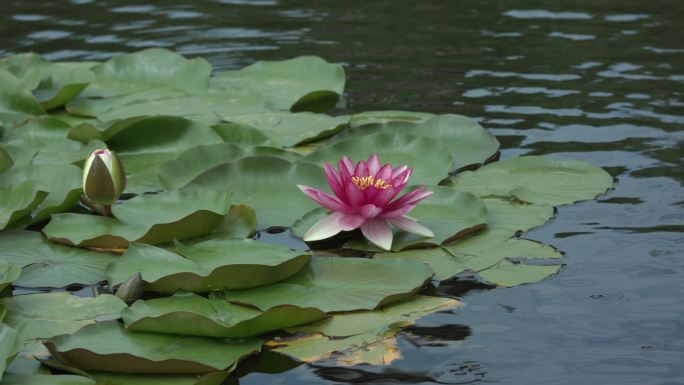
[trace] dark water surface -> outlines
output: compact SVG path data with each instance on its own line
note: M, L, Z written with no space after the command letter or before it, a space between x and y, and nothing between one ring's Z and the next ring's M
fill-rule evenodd
M461 384L481 381L508 384L684 384L684 60L684 0L618 1L311 1L267 0L167 1L75 0L29 1L4 0L0 17L0 55L33 50L55 60L105 60L113 55L151 47L166 47L191 56L203 55L219 70L238 68L259 59L282 59L309 53L348 65L347 113L381 108L464 114L476 118L501 139L504 158L524 154L547 154L560 159L582 159L606 168L619 180L615 189L598 200L560 208L556 220L524 236L553 245L565 252L564 269L546 281L516 288L491 290L463 276L443 284L438 291L462 299L468 306L456 312L431 315L400 335L403 358L386 367L359 366L344 368L325 363L302 366L280 375L250 374L241 380L241 384L309 384L340 383Z

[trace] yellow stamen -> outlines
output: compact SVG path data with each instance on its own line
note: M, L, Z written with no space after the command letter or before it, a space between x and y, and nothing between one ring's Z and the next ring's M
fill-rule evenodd
M371 176L360 177L356 176L352 176L351 179L354 185L359 189L364 190L369 187L374 187L380 189L386 189L393 188L391 184L384 180L379 178L377 179Z

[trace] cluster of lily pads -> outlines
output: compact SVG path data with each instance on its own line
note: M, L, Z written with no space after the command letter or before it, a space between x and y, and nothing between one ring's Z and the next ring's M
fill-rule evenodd
M202 58L188 59L168 50L150 49L100 62L51 62L36 54L17 54L0 60L0 291L0 366L1 384L221 384L239 367L264 371L262 362L282 357L301 362L332 360L336 365L383 364L401 356L394 339L400 328L427 314L460 306L455 299L426 296L424 288L459 274L475 275L494 286L511 286L538 281L558 272L560 253L552 247L518 237L521 233L552 219L555 206L593 198L610 188L614 180L603 170L583 162L526 156L498 161L499 142L477 123L463 116L387 110L334 116L325 113L340 103L345 85L344 67L313 57L257 63L239 70L213 73L210 64ZM393 165L407 164L413 168L410 183L433 193L409 214L430 230L431 236L407 233L395 227L389 251L367 241L358 230L343 232L329 239L305 243L300 238L329 212L300 192L297 184L327 190L324 162L335 163L346 155L356 162L373 154ZM123 196L111 208L111 216L101 215L81 203L83 162L94 149L113 149L125 167L127 183ZM94 285L93 296L76 296L59 288ZM264 233L279 232L276 244L263 242Z

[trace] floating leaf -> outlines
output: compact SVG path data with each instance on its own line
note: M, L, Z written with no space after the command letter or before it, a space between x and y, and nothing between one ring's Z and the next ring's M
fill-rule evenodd
M220 165L210 169L191 181L185 188L186 190L209 189L228 192L233 202L248 205L256 209L258 227L262 229L277 226L289 226L304 214L317 206L297 188L296 184L302 184L314 186L321 186L326 184L324 173L321 167L307 163L293 163L283 159L263 156L253 156Z
M5 171L10 168L14 163L9 154L1 145L0 147L0 173L4 172Z
M492 163L474 171L466 171L454 177L452 182L456 188L482 196L514 197L525 202L537 204L558 205L569 204L577 201L591 199L603 193L613 185L613 178L607 172L600 168L581 161L568 161L556 160L541 156L524 156Z
M82 192L81 182L82 172L80 168L69 164L54 164L52 165L44 165L28 166L13 169L4 174L4 178L0 184L0 188L11 188L11 185L28 181L34 181L35 185L41 186L41 189L45 190L47 194L37 207L33 208L32 222L36 223L49 218L51 214L61 212L67 210L77 203Z
M254 89L270 101L271 106L282 110L322 112L335 106L339 97L343 92L345 84L345 77L344 70L341 65L328 63L319 57L309 56L304 56L282 61L259 61L240 70L219 73L212 80L212 88L219 89L242 87Z
M211 65L203 58L187 59L177 53L162 48L152 48L129 54L120 55L91 68L96 77L96 81L88 91L88 96L105 97L130 93L157 87L167 87L187 91L203 91L208 89Z
M316 308L326 312L334 312L370 309L403 299L413 294L431 277L432 273L425 264L397 259L375 260L362 258L316 257L311 260L310 264L297 274L287 280L271 285L236 291L226 291L226 298L232 302L250 304L264 310L277 306L286 305Z
M22 53L2 58L0 58L0 69L8 72L13 75L21 82L23 86L29 90L33 90L38 87L45 73L52 64L51 62L41 55L34 53Z
M215 143L217 144L201 145L192 148L182 153L173 159L162 164L157 170L162 186L167 189L179 189L191 182L193 179L212 168L228 162L236 161L243 158L256 155L263 155L282 158L292 161L297 160L300 156L292 152L276 148L259 146L253 147L242 147L232 143Z
M379 335L372 333L361 334L343 338L329 338L319 334L300 336L276 343L273 351L303 362L315 362L334 357L333 365L338 366L349 366L363 364L367 364L379 366L388 365L395 360L401 358L401 354L396 344L393 332L388 332L387 335Z
M509 260L503 260L496 265L485 270L479 272L479 274L484 280L499 286L511 287L540 281L558 272L561 266L559 265L534 265L519 263L515 263Z
M0 189L0 230L6 229L9 226L28 215L42 203L48 194L44 189L43 184L33 180L27 180L14 184L7 185Z
M3 377L3 374L9 362L16 354L20 350L21 344L18 338L16 330L3 323L0 323L0 381Z
M298 333L319 333L329 337L346 337L360 334L371 333L382 334L398 326L404 327L411 324L419 318L435 312L463 305L458 301L447 298L424 296L416 296L406 300L388 305L375 310L335 314L329 318L313 324L289 328L288 331Z
M3 84L0 88L0 122L15 124L33 116L46 114L45 110L39 104L29 90L25 88L19 79L7 71L0 69L0 84Z
M308 112L291 113L287 112L272 112L244 115L222 116L222 120L234 123L247 125L255 128L277 141L281 146L290 147L331 136L345 128L349 121L349 117L342 116L334 117L327 115Z
M65 63L54 63L49 69L48 73L44 75L38 87L33 91L36 98L44 109L48 110L61 107L81 93L95 78L94 74L89 70Z
M272 308L262 312L253 308L229 303L224 299L213 296L208 299L191 293L177 293L170 297L135 302L130 308L125 310L122 315L125 324L128 329L133 330L173 334L231 338L241 338L254 336L267 332L289 327L308 323L325 317L325 313L317 309L311 308L301 308L294 306L281 306Z
M280 281L298 272L311 259L309 254L290 250L290 249L247 239L212 239L189 245L176 244L182 256L160 248L141 244L132 244L126 254L107 269L110 284L114 286L122 282L136 272L140 272L146 284L145 288L152 291L171 292L178 290L201 292L228 288L233 289L254 287Z
M74 334L57 336L45 342L51 354L65 364L87 371L91 370L124 373L151 373L167 374L176 373L185 374L204 373L228 369L242 358L260 350L261 340L252 340L230 341L198 337L177 336L165 334L127 331L121 323L114 321L100 322L84 327Z
M245 205L231 205L229 212L222 222L220 223L212 233L206 236L217 239L244 238L250 237L256 231L256 214L253 208Z
M507 236L511 236L519 232L527 231L537 227L545 223L553 217L554 213L554 207L546 205L536 205L528 204L497 198L485 198L483 201L487 210L487 231Z
M4 259L0 259L0 293L21 275L21 270L18 266L11 262L3 258ZM4 309L0 309L0 315L4 315ZM3 317L0 317L0 321L1 321Z
M347 131L339 137L343 139L380 133L403 134L430 138L436 140L448 150L454 159L453 169L457 170L469 166L481 164L494 156L499 148L499 143L495 137L476 122L464 116L449 114L436 116L416 123L404 121L392 121L374 124L366 124Z
M80 214L55 214L43 231L51 240L72 245L106 248L126 248L131 241L154 244L170 242L175 239L179 240L209 234L220 224L228 210L227 194L213 191L198 191L189 192L170 191L157 194L138 196L112 207L114 218Z
M65 292L52 292L14 296L2 299L8 310L5 322L18 330L20 341L25 344L37 339L49 338L61 334L68 334L73 333L85 326L96 321L118 319L121 311L126 307L125 303L115 296L107 294L102 294L94 298L84 298L75 296Z
M279 144L256 128L244 124L228 123L223 122L212 126L215 132L220 135L225 142L231 143L247 147L252 146L276 146Z
M367 159L370 154L377 154L382 161L396 166L405 164L414 168L411 177L411 183L430 185L436 184L447 177L452 167L453 160L449 150L436 140L426 137L419 137L411 135L387 133L380 133L371 135L349 138L318 149L303 159L314 164L321 164L325 161L335 164L345 155L349 156L353 162ZM323 187L314 185L311 187Z
M0 234L0 258L22 268L20 277L15 281L15 285L25 287L62 287L72 284L90 285L106 280L104 272L106 265L114 261L116 257L112 255L56 244L44 239L41 233L30 231L18 231Z

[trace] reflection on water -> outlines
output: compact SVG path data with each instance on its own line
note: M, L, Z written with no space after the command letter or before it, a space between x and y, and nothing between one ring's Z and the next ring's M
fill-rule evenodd
M261 0L207 0L191 2L102 0L5 1L0 19L0 55L32 50L56 60L102 60L118 53L159 46L209 58L216 69L233 69L260 59L281 59L311 53L346 64L349 77L346 112L376 109L397 109L458 113L474 117L500 137L506 157L523 154L549 154L560 159L583 159L607 168L619 181L615 189L597 201L561 208L555 221L524 236L555 245L566 254L561 274L538 284L495 290L463 275L434 289L441 295L461 298L468 305L457 312L435 314L400 334L399 343L403 357L387 367L337 367L332 364L301 365L279 374L251 373L241 379L241 384L416 383L462 384L483 381L516 384L680 384L684 375L684 278L684 129L684 3L679 0L631 2L603 1L544 2L519 0L501 2L427 1L404 3L386 0L370 1L321 2ZM264 235L284 240L288 234Z

